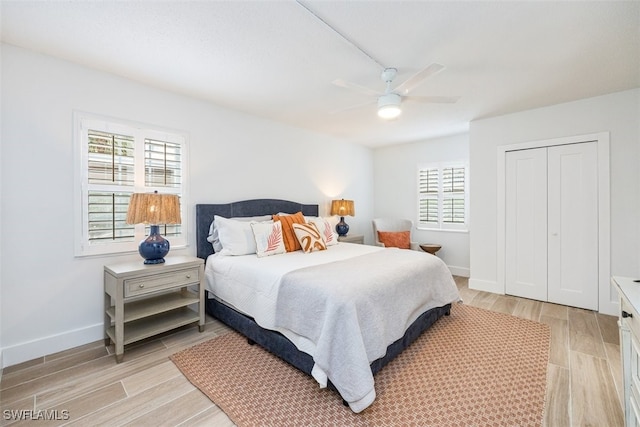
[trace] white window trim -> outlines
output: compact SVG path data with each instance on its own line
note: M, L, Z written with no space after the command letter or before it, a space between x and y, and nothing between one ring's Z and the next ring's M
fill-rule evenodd
M138 252L139 242L146 237L144 224L135 224L135 236L133 241L104 243L90 245L88 237L88 212L87 208L88 184L88 155L84 135L85 129L90 127L115 133L129 134L144 141L144 137L179 143L183 146L182 161L182 167L183 173L181 190L173 188L161 187L144 187L144 162L136 162L136 178L135 185L130 189L134 192L154 191L177 194L181 194L181 237L170 237L171 250L188 247L189 217L188 207L189 205L188 176L189 164L189 141L187 132L163 128L159 126L151 125L79 111L73 111L74 185L74 256L79 257L86 257L106 255L117 255ZM135 144L136 158L140 157L140 150L144 152L144 144Z
M428 163L418 165L416 172L416 179L418 183L417 194L417 213L416 228L420 230L468 233L469 229L468 225L470 216L469 213L469 179L470 173L468 161L452 161ZM427 169L438 169L440 176L442 169L450 167L464 167L465 171L465 190L464 195L465 217L465 222L461 224L453 223L444 223L441 221L442 211L442 201L444 197L442 190L442 183L439 178L438 205L438 214L439 220L437 224L431 224L420 222L420 203L421 197L419 193L419 180L420 170Z

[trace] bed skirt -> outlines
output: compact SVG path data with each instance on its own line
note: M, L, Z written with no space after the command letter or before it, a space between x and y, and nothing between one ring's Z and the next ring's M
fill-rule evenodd
M206 307L206 312L246 337L252 342L256 343L310 376L314 363L313 358L308 354L297 349L293 343L280 333L260 327L252 318L240 313L215 299L211 297L207 290ZM387 347L386 355L371 363L371 370L374 375L419 337L423 331L427 329L441 317L450 314L451 304L434 308L420 315L409 327L402 337ZM329 388L335 389L330 383Z

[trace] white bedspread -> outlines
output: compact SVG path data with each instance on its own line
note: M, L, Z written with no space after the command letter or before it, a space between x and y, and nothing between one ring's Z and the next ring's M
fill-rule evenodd
M459 297L456 286L448 269L438 257L415 251L395 249L394 248L324 265L299 269L286 274L281 281L276 309L276 325L291 330L315 343L313 376L325 386L328 377L354 412L360 412L372 403L375 398L374 380L370 367L371 362L385 355L387 346L403 336L407 328L424 311L456 301Z
M333 246L329 246L327 250L306 254L300 251L259 258L255 255L229 256L214 254L207 259L205 273L207 289L220 300L232 306L238 310L255 318L260 327L273 326L275 319L276 301L280 280L284 274L297 269L342 260L369 253L385 250L381 247L344 243L340 243Z
M372 403L375 398L374 382L369 363L384 355L387 346L402 336L409 325L425 310L459 300L457 288L446 265L437 257L422 252L340 243L323 251L306 254L301 251L261 258L254 255L238 256L211 255L207 261L206 274L207 289L217 298L238 310L253 317L261 327L281 332L300 350L312 355L315 363L312 374L321 386L326 386L329 377L354 412L360 412ZM327 271L318 275L318 267ZM310 323L311 317L321 323ZM318 287L322 292L310 290ZM353 296L361 297L355 302Z

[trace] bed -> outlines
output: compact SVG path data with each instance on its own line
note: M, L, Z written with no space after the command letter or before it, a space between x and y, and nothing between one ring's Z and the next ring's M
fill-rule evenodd
M225 256L221 253L216 254L210 241L211 225L216 216L227 218L259 217L264 215L301 213L307 218L318 217L318 206L274 199L257 199L224 204L196 204L197 256L206 260L206 312L248 338L250 344L256 343L317 380L319 384L337 390L344 402L355 412L361 412L375 400L374 375L399 354L441 317L450 313L451 304L459 299L454 281L443 262L437 257L421 252L342 243L327 247L326 251L307 253L300 251L260 258L255 255ZM428 289L429 298L416 307L407 305L421 298L422 289ZM406 278L399 278L391 261L397 259ZM367 278L363 273L371 269L376 277ZM404 280L400 286L386 282ZM415 263L416 273L410 273ZM335 303L336 298L347 303Z

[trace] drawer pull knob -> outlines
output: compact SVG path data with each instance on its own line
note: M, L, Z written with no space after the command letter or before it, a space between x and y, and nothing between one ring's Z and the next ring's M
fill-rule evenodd
M632 313L627 312L623 310L622 313L622 317L625 318L631 318L633 317Z
M190 273L189 275L188 273L186 276L187 279L190 279L191 277Z
M140 284L139 287L139 288L143 289L141 288L144 288L144 284Z

